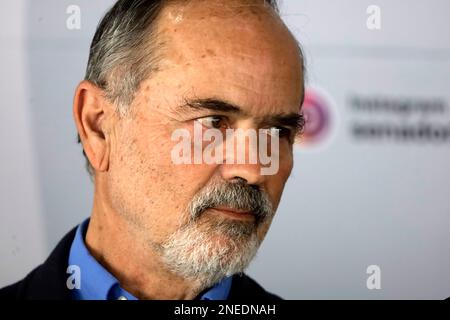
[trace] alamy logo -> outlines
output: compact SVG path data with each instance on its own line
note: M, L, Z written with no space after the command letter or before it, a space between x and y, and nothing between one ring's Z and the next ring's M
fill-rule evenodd
M69 15L66 21L66 26L68 30L80 30L81 28L81 10L79 6L75 5L71 5L67 7L66 12Z
M366 23L367 28L370 30L380 30L381 28L381 9L379 6L375 5L370 5L367 9L366 11L369 16L368 17Z
M379 266L377 265L371 265L367 267L366 272L366 273L370 275L367 279L366 284L367 288L370 290L374 290L374 289L378 290L381 289L381 270Z
M79 266L75 265L69 265L66 271L67 274L71 275L67 278L66 285L69 290L80 289L81 289L81 270Z

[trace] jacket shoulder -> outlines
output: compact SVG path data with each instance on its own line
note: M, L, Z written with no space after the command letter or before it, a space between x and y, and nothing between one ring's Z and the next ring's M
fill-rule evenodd
M70 298L70 293L66 286L66 280L67 276L66 272L68 265L68 259L72 243L75 236L76 228L74 228L61 240L45 262L32 271L22 280L6 287L0 289L0 298L6 300L62 300Z
M39 273L40 265L32 271L23 279L15 283L0 289L0 299L5 300L21 300L25 299L27 290L27 286L35 281L33 279L36 273Z
M229 297L229 300L252 300L264 302L273 301L271 302L283 300L282 298L274 294L267 291L259 284L253 279L245 274L243 273L234 275Z

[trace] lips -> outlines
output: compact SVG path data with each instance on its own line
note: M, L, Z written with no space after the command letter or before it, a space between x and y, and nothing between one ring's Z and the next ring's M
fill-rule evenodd
M213 207L215 208L211 208L207 209L209 210L213 213L224 215L230 218L238 220L253 221L255 220L255 216L252 212L243 210L227 208L228 207Z

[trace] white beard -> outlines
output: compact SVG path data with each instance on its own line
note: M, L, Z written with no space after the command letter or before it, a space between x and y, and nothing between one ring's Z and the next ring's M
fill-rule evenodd
M179 276L183 278L195 281L201 290L211 287L225 277L238 273L244 272L256 254L261 242L258 238L256 232L254 225L226 219L203 217L205 221L199 221L190 224L180 229L170 236L160 247L163 260L170 270Z

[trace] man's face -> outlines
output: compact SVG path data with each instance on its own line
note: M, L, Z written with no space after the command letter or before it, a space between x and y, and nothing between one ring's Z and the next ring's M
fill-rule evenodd
M219 1L194 1L186 5L173 5L163 9L159 26L164 48L159 70L142 83L131 106L132 115L119 120L111 133L110 140L111 148L109 169L107 173L108 200L110 204L134 229L137 243L161 249L161 256L167 247L181 245L174 237L185 241L184 254L177 257L188 259L195 248L186 247L189 238L193 247L207 244L197 262L222 251L221 263L229 263L223 259L235 259L246 250L254 250L264 238L280 200L284 185L290 174L293 165L291 128L285 127L279 137L279 169L274 175L261 175L261 164L173 164L172 151L177 142L171 139L174 130L185 129L194 137L194 124L200 124L204 128L258 129L283 126L286 124L276 122L280 115L297 114L301 100L303 82L300 55L296 42L271 10L261 5L245 6L229 1L226 6ZM252 214L236 214L201 206L206 203L222 204L219 209L246 211L251 204L262 210L261 219ZM240 110L229 110L213 107L219 101L238 106ZM223 196L233 191L236 198L225 200ZM214 202L209 201L215 192L220 195ZM193 217L192 207L200 211ZM202 105L206 101L210 102L209 106ZM239 200L240 195L248 200Z

